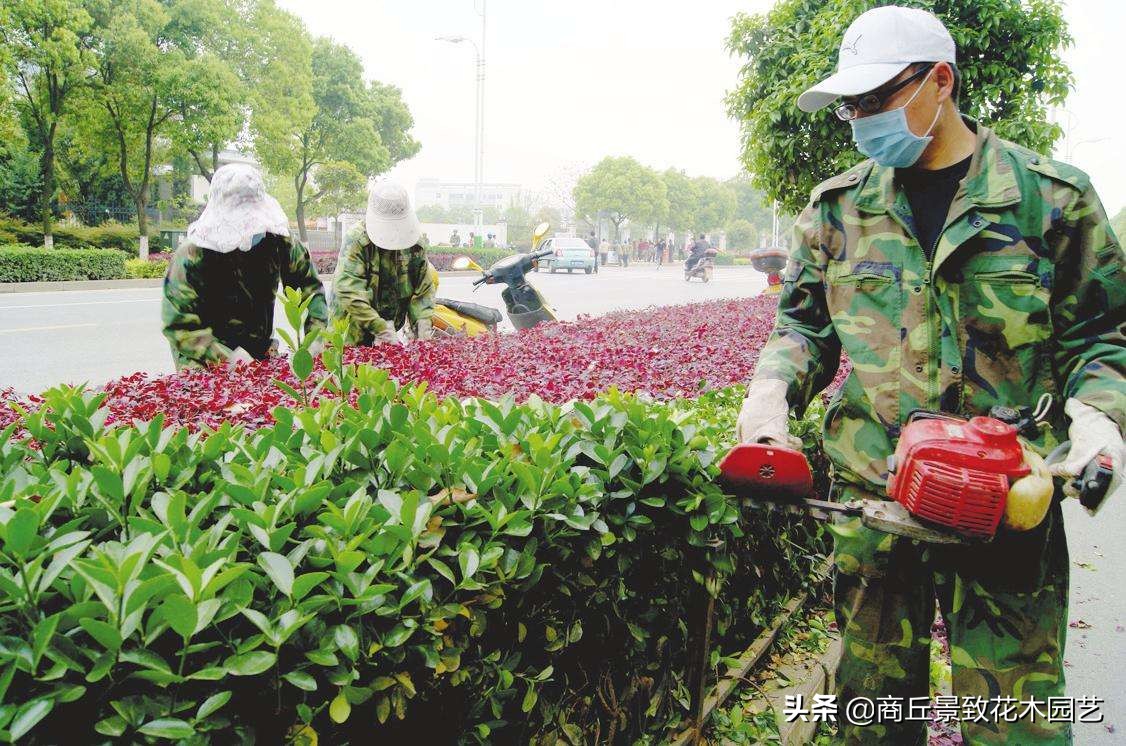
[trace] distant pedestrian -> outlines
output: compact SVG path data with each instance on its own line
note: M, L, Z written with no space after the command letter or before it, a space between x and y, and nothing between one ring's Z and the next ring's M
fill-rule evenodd
M598 251L600 259L600 263L604 266L606 265L610 246L609 242L604 237L599 244Z

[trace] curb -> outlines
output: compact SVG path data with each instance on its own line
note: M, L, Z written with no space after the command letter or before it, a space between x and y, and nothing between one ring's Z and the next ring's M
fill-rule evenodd
M836 671L843 651L843 642L835 636L824 653L814 658L794 660L789 656L775 669L789 681L798 682L789 687L766 691L760 690L760 695L752 700L747 707L758 711L773 710L778 725L780 741L785 746L800 746L811 742L819 726L817 719L799 719L786 723L782 715L787 697L801 697L801 702L810 703L815 695L832 695L837 693Z
M161 277L140 279L65 281L38 282L0 283L0 294L94 290L141 288L160 287L163 281Z

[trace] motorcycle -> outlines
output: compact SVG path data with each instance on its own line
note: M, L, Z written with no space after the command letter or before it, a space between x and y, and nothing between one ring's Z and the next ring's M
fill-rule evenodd
M543 222L533 232L531 252L512 255L499 261L486 271L467 257L458 257L451 266L456 270L479 270L483 276L472 284L475 291L485 284L506 284L502 294L508 316L515 329L530 328L544 321L556 321L557 315L539 292L527 282L526 274L536 267L538 260L551 255L551 250L540 251L536 250L546 236L550 226ZM434 326L448 333L463 333L469 336L495 331L501 318L499 311L489 307L445 299L437 299Z
M719 252L713 248L708 248L694 266L693 265L690 269L686 263L685 270L685 281L687 282L694 278L700 278L706 283L710 282L714 271L714 258Z

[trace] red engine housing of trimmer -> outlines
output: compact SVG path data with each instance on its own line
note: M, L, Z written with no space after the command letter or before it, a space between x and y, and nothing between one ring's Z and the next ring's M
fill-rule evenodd
M888 495L917 517L970 536L988 538L994 535L1003 513L1011 481L1029 474L1014 427L993 417L975 417L969 420L934 413L915 413L903 428L895 453L887 486Z

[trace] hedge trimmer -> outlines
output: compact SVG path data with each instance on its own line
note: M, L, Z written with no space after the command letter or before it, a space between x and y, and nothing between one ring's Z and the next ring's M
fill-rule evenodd
M1018 435L1035 435L1047 406L1036 410L995 407L990 416L964 419L941 413L919 411L912 413L904 427L894 455L889 459L888 500L864 499L836 502L814 498L812 471L801 451L769 444L745 444L734 447L720 463L721 480L736 493L755 502L771 503L827 521L836 516L859 517L864 526L928 543L950 544L991 541L1000 524L1015 530L1029 530L1044 520L1054 491L1046 465L1068 452L1066 443L1055 449L1046 462L1019 441ZM1083 506L1092 512L1100 506L1112 478L1110 459L1100 455L1072 482Z

